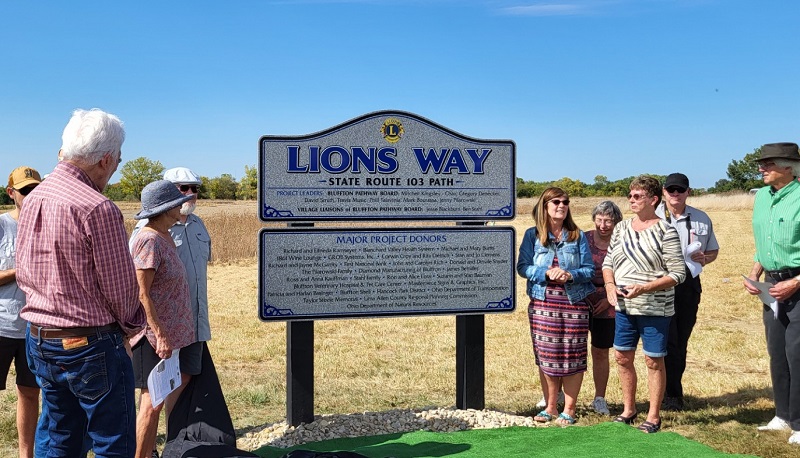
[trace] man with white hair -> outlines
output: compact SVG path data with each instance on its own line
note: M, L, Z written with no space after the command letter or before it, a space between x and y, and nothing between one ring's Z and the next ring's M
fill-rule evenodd
M28 299L19 316L29 322L26 338L29 365L41 386L43 402L48 413L49 456L81 456L84 433L89 433L96 456L133 456L135 449L135 412L132 363L128 353L128 340L146 324L146 318L139 300L134 265L126 246L126 232L122 213L102 192L121 161L121 146L125 137L124 127L118 117L97 109L75 111L62 134L62 159L51 174L27 196L19 214L16 261L17 282Z
M191 195L192 199L182 204L180 221L176 222L168 231L176 244L179 256L184 265L190 292L190 301L193 314L197 342L181 349L181 355L191 353L194 363L187 375L198 375L202 369L202 355L205 342L211 339L208 311L207 284L207 266L211 259L211 242L209 234L201 218L193 213L196 207L201 179L196 173L185 167L176 167L165 171L163 178L173 183L183 195ZM147 223L148 219L142 219L136 226L130 238L131 242L139 230ZM186 377L182 382L187 384L190 377Z

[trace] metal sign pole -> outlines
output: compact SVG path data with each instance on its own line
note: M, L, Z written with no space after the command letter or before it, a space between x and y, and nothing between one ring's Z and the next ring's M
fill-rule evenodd
M286 373L287 380L286 389L287 411L287 423L292 426L297 426L303 423L310 423L314 421L314 320L309 321L289 321L286 325L287 364ZM290 223L288 227L313 227L313 223Z
M485 314L477 315L456 315L456 409L473 409L482 410L485 406ZM484 222L461 222L456 225L484 225Z

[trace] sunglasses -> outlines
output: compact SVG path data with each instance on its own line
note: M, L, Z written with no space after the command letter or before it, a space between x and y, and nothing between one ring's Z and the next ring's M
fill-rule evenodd
M27 186L21 189L17 190L14 190L23 196L27 196L34 188L35 190L36 185L32 185L34 186Z
M670 194L677 193L683 194L682 193L686 192L687 189L682 187L676 186L671 186L664 189Z
M190 190L197 195L198 191L198 186L196 185L179 185L179 190L182 192L186 192Z
M638 201L648 197L647 194L640 194L638 193L634 194L630 193L626 196L629 200L632 199L636 201Z
M566 206L568 206L570 204L570 200L568 199L562 199L564 200L558 199L551 199L553 200L548 201L552 203L556 206L558 206L562 204L562 203Z

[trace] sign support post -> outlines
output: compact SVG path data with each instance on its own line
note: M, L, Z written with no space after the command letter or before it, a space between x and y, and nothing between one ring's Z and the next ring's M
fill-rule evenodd
M456 409L471 409L482 410L485 406L485 338L484 333L485 315L456 315Z
M307 321L287 321L286 326L287 358L286 387L287 413L287 423L292 426L298 426L302 423L309 423L314 421L314 320ZM288 227L313 227L313 223L289 223Z
M314 421L314 321L289 321L286 325L287 357L287 383L286 387L287 405L287 423L292 426L297 426L303 423L310 423Z
M456 409L471 409L482 410L485 406L485 314L478 315L456 315ZM484 222L458 222L457 226L484 226Z

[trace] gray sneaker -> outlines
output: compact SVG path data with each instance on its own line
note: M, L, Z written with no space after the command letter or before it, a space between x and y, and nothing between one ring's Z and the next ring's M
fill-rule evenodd
M600 414L605 415L611 415L606 401L603 397L597 396L591 404L594 411Z

